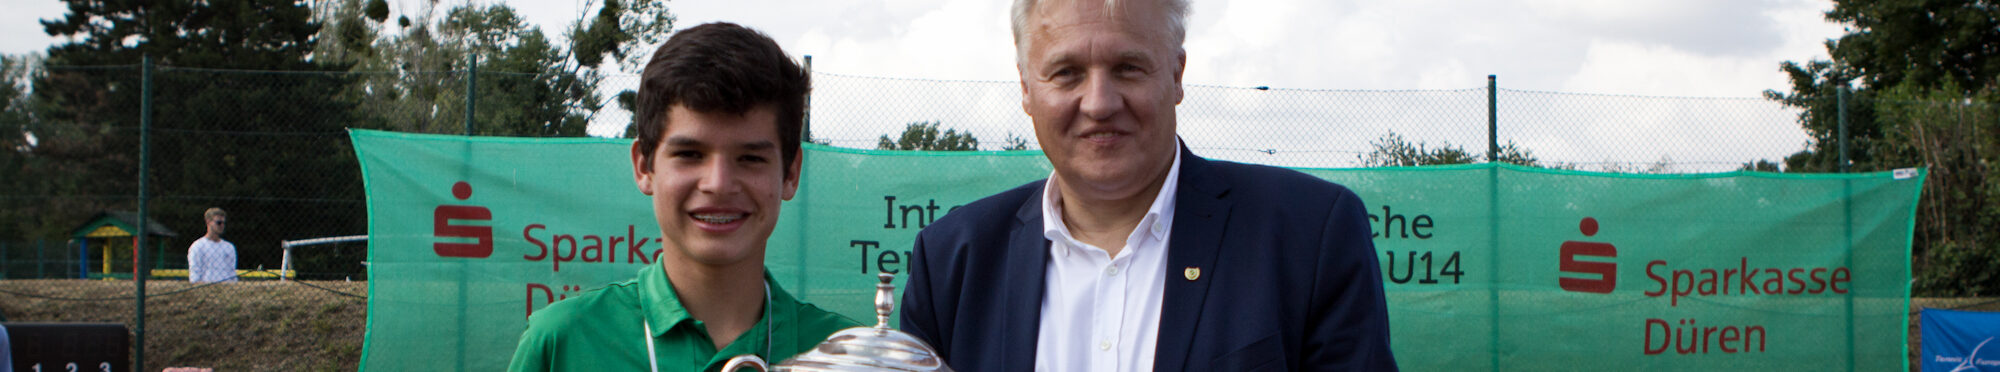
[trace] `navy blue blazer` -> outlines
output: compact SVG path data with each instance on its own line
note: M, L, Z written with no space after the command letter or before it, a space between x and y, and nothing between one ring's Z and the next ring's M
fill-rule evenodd
M1280 168L1201 159L1183 147L1174 221L1170 237L1155 370L1163 371L1396 371L1390 347L1388 320L1382 282L1361 199L1347 188L1302 173ZM901 329L933 345L952 368L961 371L1033 371L1049 241L1043 237L1042 198L1044 179L964 205L922 230L916 240L900 311ZM1186 279L1189 267L1201 270L1197 279Z

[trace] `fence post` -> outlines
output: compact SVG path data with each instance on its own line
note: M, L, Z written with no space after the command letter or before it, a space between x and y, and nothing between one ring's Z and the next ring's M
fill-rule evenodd
M801 137L801 141L808 142L812 141L810 125L812 94L809 88L806 95ZM812 73L812 55L803 55L804 72L810 80Z
M811 115L812 89L807 89L800 138L801 144L813 141L811 127ZM803 55L804 72L807 76L809 83L812 79L812 55ZM805 250L801 249L795 257L800 262L806 262ZM806 275L799 275L796 285L800 288L804 288ZM806 239L802 228L798 238L803 247ZM802 216L804 211L803 203L799 203L799 212ZM800 265L799 274L805 274L804 265ZM798 194L801 200L811 200L804 198L805 194ZM801 148L800 152L805 151Z
M148 231L147 205L148 201L147 188L148 163L150 154L150 131L153 82L152 80L153 64L149 56L142 56L141 72L140 123L141 129L138 192L138 217L134 250L135 311L134 316L134 371L144 371L145 339L145 307L146 289L145 284L144 249ZM110 249L111 245L106 245L104 249Z
M45 279L46 277L44 266L45 262L45 240L38 239L36 242L36 275L35 279Z
M1842 173L1848 173L1851 166L1849 155L1848 120L1848 101L1849 91L1847 87L1843 85L1837 88L1837 110L1838 132L1839 170Z
M1500 353L1499 340L1501 331L1498 323L1500 304L1497 285L1498 260L1492 260L1490 268L1496 284L1488 286L1488 302L1491 307L1489 315L1493 321L1488 329L1489 365L1490 370L1500 370ZM1498 198L1498 167L1487 167L1489 178L1489 213L1488 218L1491 225L1489 232L1489 249L1497 254L1499 249ZM1496 75L1488 74L1488 102L1489 146L1486 159L1489 164L1497 161L1497 90Z
M1489 150L1487 154L1487 159L1488 163L1497 161L1497 157L1499 150L1497 143L1497 91L1496 75L1488 75L1488 92Z
M467 68L466 81L466 100L464 116L464 131L466 136L470 136L474 135L475 111L477 91L476 90L476 81L477 73L478 55L475 53L469 55L469 63Z

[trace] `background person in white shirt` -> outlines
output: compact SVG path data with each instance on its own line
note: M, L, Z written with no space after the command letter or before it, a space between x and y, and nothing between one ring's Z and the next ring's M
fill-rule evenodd
M192 244L188 250L189 280L196 283L217 282L237 282L236 273L237 255L235 246L221 237L226 228L227 216L226 212L219 208L210 208L204 212L204 217L207 233Z

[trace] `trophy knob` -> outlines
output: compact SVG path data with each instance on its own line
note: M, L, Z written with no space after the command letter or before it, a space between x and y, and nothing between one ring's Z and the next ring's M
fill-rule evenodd
M759 372L767 372L770 370L768 363L758 356L753 354L746 354L729 359L722 368L721 371L726 372L735 372L739 369L744 368L749 368Z
M877 291L875 301L875 308L878 318L878 323L874 328L883 329L889 329L889 319L890 315L894 310L894 294L895 286L893 283L894 275L886 273L878 273L878 278Z

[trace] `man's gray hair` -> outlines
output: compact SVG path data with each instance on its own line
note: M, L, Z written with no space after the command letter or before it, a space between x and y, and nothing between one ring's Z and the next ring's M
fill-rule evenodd
M1185 40L1187 19L1190 11L1189 0L1158 0L1162 9L1161 15L1165 17L1164 24L1168 26L1169 40L1174 47L1180 47ZM1090 1L1088 0L1015 0L1012 9L1012 32L1017 51L1017 63L1023 62L1029 46L1029 40L1026 34L1028 17L1039 2L1044 1ZM1115 8L1119 0L1103 0L1107 9ZM1139 1L1156 1L1154 0L1135 0Z

